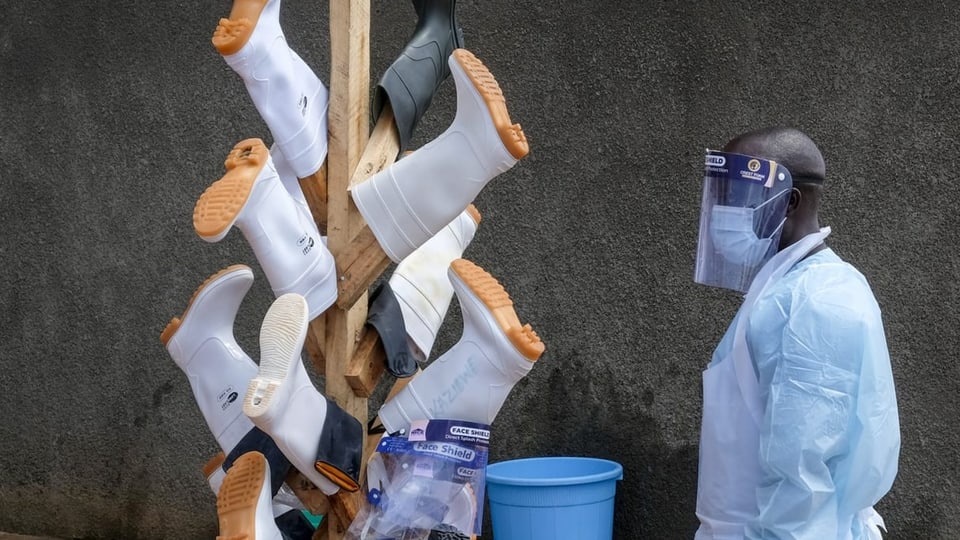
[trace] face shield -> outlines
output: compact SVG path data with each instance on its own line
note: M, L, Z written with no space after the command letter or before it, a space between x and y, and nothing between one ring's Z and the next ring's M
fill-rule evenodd
M694 281L701 284L746 292L759 269L777 252L792 187L792 178L788 170L774 161L744 155L708 150L706 156L697 256Z

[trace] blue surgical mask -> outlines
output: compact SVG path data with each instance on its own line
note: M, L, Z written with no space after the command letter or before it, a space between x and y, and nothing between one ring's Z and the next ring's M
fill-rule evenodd
M711 208L710 233L714 247L721 256L730 263L745 266L755 266L759 264L770 249L773 239L778 238L778 234L785 222L784 217L774 231L768 238L758 238L754 229L754 214L763 206L776 199L779 195L754 208L716 205Z

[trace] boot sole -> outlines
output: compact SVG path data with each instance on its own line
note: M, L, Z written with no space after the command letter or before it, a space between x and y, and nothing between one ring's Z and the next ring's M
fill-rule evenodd
M474 263L465 259L457 259L450 264L456 279L460 281L485 305L504 334L513 345L524 357L532 362L538 360L545 350L545 346L529 324L523 325L520 321L513 307L513 303L503 286L489 273Z
M268 0L234 0L229 17L220 19L211 41L220 54L225 56L237 53L246 44L253 32L259 19L260 15L268 2Z
M258 375L251 380L244 400L243 411L250 418L256 418L265 414L271 409L274 396L287 376L292 362L301 362L300 355L305 336L308 322L308 307L304 298L299 294L284 294L275 300L264 317L260 334L260 347L261 357Z
M529 146L520 123L512 124L506 105L506 101L497 81L484 64L466 49L457 49L452 53L452 57L460 68L469 78L485 102L501 140L504 146L514 159L521 159L529 153Z
M472 204L467 206L466 211L471 218L474 222L476 226L479 226L481 222L481 215L478 209Z
M220 451L207 462L202 468L204 477L209 478L217 469L222 467L226 457L223 451Z
M268 466L265 456L257 452L249 452L237 459L228 472L219 491L217 501L217 511L219 519L219 531L218 540L256 540L256 510Z
M196 203L193 216L193 222L196 233L203 239L209 242L217 242L225 236L240 214L249 198L258 175L269 160L269 151L260 139L254 138L244 140L234 146L225 161L226 174L206 189Z
M207 278L201 285L197 287L191 296L185 309L180 317L173 317L169 322L161 333L160 338L161 342L165 347L188 315L193 304L204 290L222 277L235 272L243 272L248 273L252 276L252 272L249 267L241 264L233 265L221 270Z

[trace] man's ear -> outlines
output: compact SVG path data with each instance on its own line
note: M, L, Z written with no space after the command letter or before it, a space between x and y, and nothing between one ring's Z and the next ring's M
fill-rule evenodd
M786 211L786 215L789 216L795 212L800 205L803 198L802 192L794 186L791 190L789 198L788 205Z

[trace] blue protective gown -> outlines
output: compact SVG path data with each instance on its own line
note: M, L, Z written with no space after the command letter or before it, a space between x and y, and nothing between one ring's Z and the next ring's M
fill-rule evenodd
M863 275L827 248L799 262L760 296L747 322L746 341L757 374L764 411L758 451L762 478L756 490L757 515L746 527L746 538L781 539L854 539L869 538L856 514L878 502L889 490L897 473L900 442L898 412L892 374L879 307ZM730 354L736 318L713 354L713 364Z

